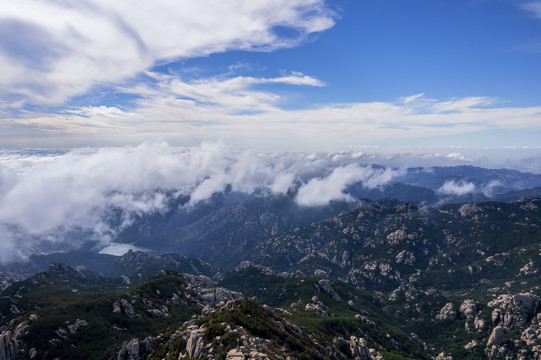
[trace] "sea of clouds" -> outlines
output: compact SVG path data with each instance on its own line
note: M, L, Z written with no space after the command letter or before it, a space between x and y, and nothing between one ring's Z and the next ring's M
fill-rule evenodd
M163 143L146 143L137 147L89 149L53 153L47 152L5 152L0 155L0 262L22 256L36 246L36 241L52 243L63 240L63 235L72 231L87 232L105 245L114 239L116 233L132 223L134 216L168 211L172 198L188 197L187 208L209 199L212 195L227 190L244 194L283 195L292 189L296 190L296 202L302 206L322 206L333 200L351 200L344 190L348 185L360 182L370 188L382 186L400 174L400 170L348 163L327 154L260 154L249 151L234 151L221 144L204 144L199 147L178 149ZM109 221L111 217L121 218L113 229Z
M189 208L209 199L215 194L227 191L250 195L273 196L288 194L293 197L299 206L323 206L334 200L355 201L347 192L348 185L359 184L368 189L380 188L394 181L399 181L407 169L403 165L410 155L379 157L373 154L357 150L334 153L258 153L251 151L236 151L222 144L205 144L191 148L174 148L163 142L123 148L94 148L54 152L48 151L0 152L0 262L6 262L47 248L47 244L59 244L72 232L88 234L78 241L92 240L104 247L113 242L117 233L131 224L137 216L169 211L179 196L187 199L182 206ZM474 192L488 194L498 183L481 186L468 182L447 181L437 190L441 196L458 196ZM441 157L447 161L456 161L458 155L454 154ZM419 160L433 160L439 157L423 155ZM395 165L373 166L385 162Z

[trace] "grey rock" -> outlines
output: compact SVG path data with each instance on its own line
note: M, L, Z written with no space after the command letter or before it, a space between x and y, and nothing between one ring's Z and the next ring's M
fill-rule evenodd
M329 276L327 272L323 270L319 269L316 269L314 272L314 276L319 277L328 278Z
M241 299L244 297L240 293L223 288L197 288L196 291L196 299L202 307L207 306L205 305L214 306L222 302L226 302L232 300Z
M505 334L504 329L502 326L498 326L493 329L493 330L487 342L487 348L491 347L494 345L499 346L497 345L502 345L505 341Z
M370 354L370 349L367 347L366 342L363 338L356 338L355 336L351 336L350 339L349 343L350 347L351 355L354 360L371 360L372 358Z
M321 279L318 283L318 287L326 293L330 295L335 301L340 301L342 300L338 294L336 293L331 284L329 280L325 279Z
M21 323L17 325L17 326L13 332L13 338L18 341L22 339L22 338L30 327L27 321L25 321Z
M457 312L455 310L452 302L448 302L440 311L440 313L435 317L439 320L444 321L453 321L455 320L457 316Z
M139 360L140 358L140 347L139 340L135 338L131 340L124 342L121 349L118 353L117 358L117 360Z
M459 208L459 212L462 217L469 217L482 210L478 205L474 203L475 204L465 204Z
M13 360L17 359L19 352L19 348L16 339L12 337L11 331L4 331L0 336L0 360Z
M169 316L169 312L168 308L164 305L161 309L151 309L147 310L148 315L149 315L153 318L157 319L158 318L163 318Z
M474 319L477 314L477 306L474 300L470 299L465 299L462 303L459 308L460 313L461 313L468 319Z
M143 348L144 348L146 353L150 353L153 350L155 345L155 341L153 337L148 337L143 340Z
M88 326L88 322L85 320L78 319L72 324L70 324L67 326L67 330L70 335L72 335L76 333L81 327L85 327Z
M541 299L537 296L530 293L520 293L515 295L505 294L499 295L498 298L488 303L488 306L494 308L492 315L492 320L495 325L500 324L507 329L514 328L523 327L532 317L536 315L539 310Z
M264 274L269 276L276 275L274 271L271 268L253 263L249 261L243 261L239 263L239 265L234 269L237 271L250 268L255 268L260 270Z
M436 358L436 360L453 360L453 357L452 356L448 356L443 352L441 352Z
M195 329L189 332L186 348L186 351L189 357L198 358L201 354L205 346L204 339L204 329Z
M141 317L134 309L132 305L126 300L122 299L113 303L113 312L115 313L119 313L121 312L125 314L128 318L132 319Z
M305 310L310 311L314 311L318 314L322 316L328 316L327 312L325 311L327 307L324 303L319 300L317 296L313 296L312 299L312 303L309 303L305 305Z
M414 255L414 254L409 251L405 250L402 250L395 258L395 262L398 264L413 265L416 259Z
M526 345L530 346L534 345L538 342L541 342L541 313L538 313L536 317L531 322L529 327L524 330L521 335L521 340L526 343Z

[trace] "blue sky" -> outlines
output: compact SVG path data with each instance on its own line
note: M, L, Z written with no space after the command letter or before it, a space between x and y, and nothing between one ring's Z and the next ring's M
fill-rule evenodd
M262 150L326 151L369 146L383 149L468 148L528 148L531 154L540 154L541 140L541 0L461 0L445 1L423 0L300 0L263 2L198 0L141 2L135 7L132 1L80 1L73 5L63 1L7 0L0 15L0 127L2 148L57 148L137 145L145 141L164 140L174 146L196 146L204 142L220 142L235 148L251 148Z

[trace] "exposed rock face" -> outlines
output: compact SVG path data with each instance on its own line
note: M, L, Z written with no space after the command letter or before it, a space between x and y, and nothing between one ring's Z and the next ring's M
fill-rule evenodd
M160 308L162 309L153 309L147 310L147 313L153 318L161 318L169 316L169 311L168 309L165 305Z
M0 360L13 360L17 359L19 351L18 344L16 340L12 336L11 331L4 331L0 336Z
M139 360L140 358L140 347L139 340L137 339L132 339L132 340L124 342L121 349L118 354L117 356L117 360Z
M353 359L356 360L371 360L372 358L370 354L370 349L367 347L366 342L362 337L358 339L354 336L352 336L349 342L351 354Z
M137 313L136 312L133 307L127 300L123 299L120 300L113 303L113 312L116 313L120 313L120 312L124 313L127 317L131 319L136 318L140 318L141 316Z
M436 358L436 360L453 360L453 357L452 356L448 356L443 352L441 352Z
M478 341L477 340L473 340L471 341L463 347L466 349L470 349L478 345Z
M66 321L65 325L67 326L58 328L55 332L57 338L62 339L66 339L70 336L74 335L81 327L85 327L88 326L88 322L85 320L78 319L74 322ZM21 325L25 324L27 322L24 322L17 327L16 331L17 333L17 331ZM26 331L24 330L19 330L19 332L18 333ZM27 324L25 327L29 327Z
M508 347L504 346L505 340L506 342L504 328L501 326L496 326L493 330L487 342L487 345L485 349L485 353L488 358L493 358L501 356L507 352L507 348Z
M85 327L88 326L88 322L85 320L78 319L73 323L66 323L67 327L67 331L69 335L74 335L81 327Z
M475 204L465 204L458 209L459 213L464 217L469 217L482 210L478 205L474 203Z
M435 316L438 320L447 321L453 321L455 320L457 316L457 312L455 311L454 306L452 302L449 302L441 309L439 314Z
M260 270L266 275L276 275L274 271L268 267L252 263L253 262L247 261L243 261L239 263L239 265L234 269L237 271L249 268L255 268Z
M310 310L314 311L318 314L322 316L328 316L327 312L325 311L327 307L326 306L323 302L321 302L317 296L313 296L312 299L312 303L310 303L306 304L305 309L305 310L309 311Z
M536 315L540 306L540 298L530 293L520 293L515 295L505 294L501 295L495 300L488 303L488 306L494 308L492 315L492 320L494 325L500 324L506 329L522 327L535 315Z
M244 360L245 358L244 354L238 349L233 349L229 351L226 357L226 360Z
M481 318L478 316L477 315L474 321L474 328L479 331L483 330L485 326L485 320Z
M403 250L395 257L395 262L398 264L413 265L416 259L414 255L414 254L409 251L405 250Z
M22 323L18 324L12 334L14 339L18 341L19 340L25 335L29 328L30 327L27 321L23 321Z
M400 229L387 235L387 239L390 243L394 244L398 244L400 242L405 240L407 236L406 232L404 230Z
M186 351L189 356L195 358L200 358L201 353L205 346L204 339L204 328L201 329L196 327L188 328L189 333L186 347Z
M474 300L470 299L465 299L460 306L459 311L466 319L465 327L466 331L471 331L472 327L477 329L477 320L480 320L476 316L478 312L476 304Z
M471 299L465 299L460 306L459 311L468 319L474 319L477 314L477 306L475 302Z
M319 277L328 278L329 276L327 272L323 270L319 269L316 269L314 272L314 276Z
M530 275L534 275L539 273L539 268L535 266L534 262L531 259L528 263L521 268L519 270L519 275L527 276Z
M12 284L16 282L22 281L26 278L22 275L17 273L9 272L0 272L0 291L2 291Z
M330 295L335 301L339 301L343 300L340 297L335 291L332 286L329 280L325 279L319 280L318 287L326 293Z
M337 338L333 339L333 348L338 352L330 358L336 359L340 359L367 360L371 360L382 359L380 354L374 349L368 348L365 338L358 338L352 335L348 341L342 338Z
M487 347L490 347L494 345L498 346L499 345L503 344L505 341L505 337L504 328L500 326L496 326L493 330L489 338L487 343Z
M529 327L524 330L521 335L521 340L525 342L529 346L535 345L538 341L541 343L541 313L538 313L536 317L532 321Z
M223 288L197 288L196 299L202 307L207 305L214 306L223 301L233 300L242 298L242 294Z

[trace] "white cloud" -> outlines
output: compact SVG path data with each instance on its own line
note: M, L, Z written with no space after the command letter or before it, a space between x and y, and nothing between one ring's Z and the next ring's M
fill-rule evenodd
M452 160L465 160L465 156L463 154L454 152L456 153L450 153L446 155L446 157Z
M312 179L299 188L296 198L297 203L302 206L323 206L334 200L343 200L348 201L353 200L348 194L344 193L345 188L349 185L360 182L367 188L375 188L386 184L402 172L390 169L380 169L367 166L360 166L356 164L351 164L346 166L334 169L331 174L323 178L316 178Z
M172 199L179 196L188 196L192 205L208 199L214 194L230 187L234 191L249 194L259 191L263 194L285 194L298 178L306 175L306 168L318 172L318 166L312 166L314 161L296 162L297 158L286 154L274 156L256 154L252 152L236 152L220 144L204 144L199 147L188 149L175 149L162 142L131 148L86 149L59 154L0 153L0 243L4 252L12 254L17 249L32 247L32 238L48 242L63 241L63 235L74 229L90 231L95 238L106 243L120 230L131 223L135 216L166 211Z
M461 196L474 193L477 191L476 185L474 183L465 181L459 181L447 180L437 191L441 194L446 195L457 196Z
M201 0L187 0L180 2L172 0L140 1L118 0L113 2L104 0L70 2L41 0L3 1L0 32L11 35L0 41L0 65L3 70L0 74L1 94L20 97L32 103L60 104L70 97L84 93L94 86L119 83L135 76L160 61L169 61L237 49L267 51L279 48L295 46L311 33L322 31L333 26L335 15L327 8L322 0L280 0L269 2L238 0L229 1ZM277 26L288 27L297 31L297 37L280 38L273 29Z
M453 196L460 196L472 194L481 194L489 198L492 198L497 188L502 186L501 181L497 180L492 180L485 184L481 184L477 185L471 182L460 180L461 181L448 180L436 191L442 195Z
M349 185L360 181L368 188L381 186L400 174L397 170L361 166L345 158L340 163L333 162L327 154L315 154L311 158L294 154L259 154L248 151L234 151L222 144L206 144L193 148L172 148L164 143L146 143L134 148L117 148L85 149L63 153L0 153L0 248L6 256L0 255L0 262L41 246L68 241L66 237L72 230L84 231L89 237L106 245L121 230L132 223L137 216L154 213L162 213L168 210L172 200L180 196L188 198L190 207L226 189L246 194L282 195L304 183L299 189L296 199L299 204L307 206L323 205L332 200L349 200L343 189Z
M538 18L541 18L541 2L537 1L532 1L534 2L528 2L520 5L522 8L533 13L534 16Z
M405 174L403 168L377 167L362 164L378 162L395 166L427 166L431 161L441 165L456 164L455 160L442 156L427 157L425 153L417 154L397 154L371 153L365 148L360 158L355 148L340 153L340 158L334 161L336 153L297 154L293 153L257 153L249 151L236 151L223 144L205 144L192 148L173 148L163 143L146 143L134 148L114 148L84 149L67 152L0 152L0 263L46 244L64 243L71 230L83 230L88 237L105 245L138 216L168 211L173 199L180 197L188 199L190 206L209 199L214 194L228 189L245 194L281 195L297 191L295 200L302 206L323 206L334 200L351 200L347 193L347 186L358 183L367 188L381 187ZM462 195L475 192L490 196L501 184L496 181L477 186L470 182L448 181L438 191L444 195Z
M283 78L215 77L193 81L183 81L178 77L155 74L158 83L154 86L136 85L132 88L121 88L140 97L130 110L121 110L114 107L85 107L63 111L55 115L26 112L18 118L0 118L0 124L4 137L4 146L54 146L60 143L67 147L71 143L90 146L113 145L128 145L162 138L173 144L193 146L205 141L222 142L240 147L262 150L327 151L333 148L344 148L346 144L422 143L440 137L486 132L505 131L506 139L523 140L522 131L541 131L541 107L508 108L502 107L486 107L487 98L469 98L440 101L415 96L409 101L337 104L305 109L289 110L280 108L281 100L279 94L252 88L254 84L283 81ZM478 136L476 147L492 145L495 138ZM300 83L311 83L298 74L287 76L298 78Z
M270 186L270 189L273 195L282 195L287 193L294 185L295 175L291 173L283 173L277 175L274 181Z
M117 107L113 107L101 106L98 107L94 106L86 106L74 111L73 112L73 113L78 114L89 117L102 115L109 116L124 114L124 112Z
M501 186L502 186L502 183L501 182L497 180L493 180L488 183L481 188L481 192L487 197L492 198L496 189Z

